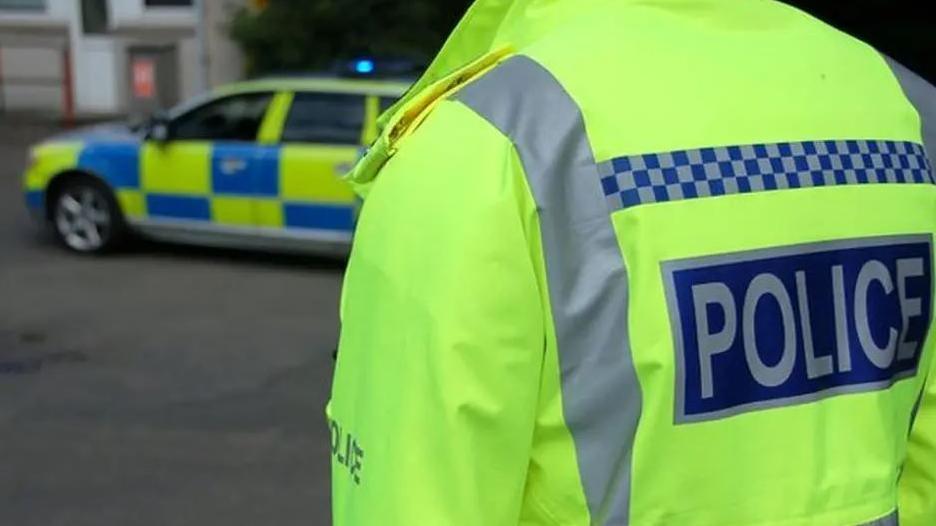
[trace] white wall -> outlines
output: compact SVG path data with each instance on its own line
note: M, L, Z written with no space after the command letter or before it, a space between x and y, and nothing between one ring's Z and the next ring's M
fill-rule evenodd
M46 0L45 11L0 11L0 42L3 41L4 27L16 29L17 34L30 33L32 27L57 28L58 34L66 36L71 55L75 108L78 114L108 114L125 112L128 98L127 46L147 42L166 31L167 35L174 35L178 57L178 93L181 101L197 95L202 84L198 46L194 37L179 37L179 28L193 35L198 16L194 7L146 7L143 0L109 0L110 25L115 34L86 35L81 32L80 0ZM208 23L206 30L206 45L208 49L210 84L215 85L238 79L242 76L242 63L239 51L226 37L224 25L229 18L232 9L245 4L247 0L205 0ZM55 46L64 46L66 42L49 46L44 40L23 50L21 43L16 50L1 50L4 72L9 77L63 77L62 56L55 57ZM62 87L18 87L6 86L7 107L26 107L61 111L63 95Z
M242 53L238 45L228 37L227 25L233 16L236 10L247 5L247 0L205 0L205 37L208 59L208 73L210 86L214 87L242 79L244 74L244 62Z
M74 50L75 69L74 67L75 97L77 110L81 113L110 114L122 111L124 105L120 90L125 68L119 59L123 56L123 49L120 43L112 38L104 36L84 36Z
M196 14L194 8L188 7L146 7L143 0L110 0L109 4L112 27L119 27L128 25L139 26L194 26L196 21Z
M56 17L69 18L73 16L77 13L77 2L70 0L46 0L46 8L49 15Z
M127 98L129 94L126 46L132 41L125 36L120 37L104 35L82 35L74 40L76 83L76 105L79 113L103 114L122 113L127 111ZM188 8L146 8L143 0L109 0L111 29L134 28L194 27L196 21L194 9ZM195 80L192 70L197 67L195 48L192 38L178 42L180 91L181 97L186 97L193 93Z
M198 46L195 38L189 38L179 42L177 46L177 56L179 89L178 93L180 102L184 101L200 93L202 82L199 62L198 57Z

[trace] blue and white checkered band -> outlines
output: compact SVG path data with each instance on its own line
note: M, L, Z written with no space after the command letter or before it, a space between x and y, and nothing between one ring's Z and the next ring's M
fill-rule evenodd
M615 211L648 204L725 195L789 189L846 185L881 184L935 184L932 167L922 145L910 142L858 140L767 144L708 148L615 158L600 165L601 183L610 208Z

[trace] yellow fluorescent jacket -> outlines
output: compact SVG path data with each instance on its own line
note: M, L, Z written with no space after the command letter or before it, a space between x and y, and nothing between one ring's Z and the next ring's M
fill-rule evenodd
M933 259L936 195L931 159L936 147L936 90L875 50L782 3L757 0L482 0L473 6L417 88L382 119L383 133L350 177L365 200L344 290L342 336L329 416L332 438L334 523L339 526L390 525L839 526L936 525L936 384L932 377Z

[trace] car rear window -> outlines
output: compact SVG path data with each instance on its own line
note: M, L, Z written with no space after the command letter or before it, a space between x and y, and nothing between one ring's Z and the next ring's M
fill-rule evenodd
M334 144L360 144L365 115L365 106L364 97L360 95L320 93L296 93L287 117L282 134L282 142L300 142Z
M396 103L400 99L395 97L380 97L380 113L382 114Z
M226 97L209 102L178 117L172 124L171 139L178 140L241 141L252 142L256 140L258 131L272 97L272 93L252 93Z

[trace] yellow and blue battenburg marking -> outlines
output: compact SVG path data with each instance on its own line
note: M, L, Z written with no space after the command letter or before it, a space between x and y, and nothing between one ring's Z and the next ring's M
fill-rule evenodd
M708 148L615 158L600 165L601 184L611 210L615 211L648 204L716 196L798 188L887 183L896 184L933 184L932 168L922 145L908 142L865 140L849 140L767 144Z
M676 356L675 418L677 425L712 420L747 412L799 404L847 393L883 390L902 380L916 376L933 309L932 240L928 235L844 240L664 262L662 270ZM852 185L887 184L935 184L932 168L922 145L910 142L850 140L768 144L711 148L615 158L600 165L600 183L612 212L661 203L747 193Z
M38 154L35 150L31 153L32 158L23 180L25 201L28 209L40 217L45 211L45 192L51 178L55 175L75 168L81 144L70 141L56 144L45 145L43 155Z
M33 211L39 212L44 208L45 202L45 192L41 190L26 189L25 194L25 199L27 208Z
M158 145L128 141L88 143L81 146L74 168L94 174L113 188L125 214L130 220L158 220L200 222L217 225L350 233L355 227L356 203L352 190L333 173L333 160L353 159L354 149L322 146L282 146L276 145L191 143ZM40 210L44 204L43 189L29 188L26 193L27 205ZM305 162L318 159L318 164Z

